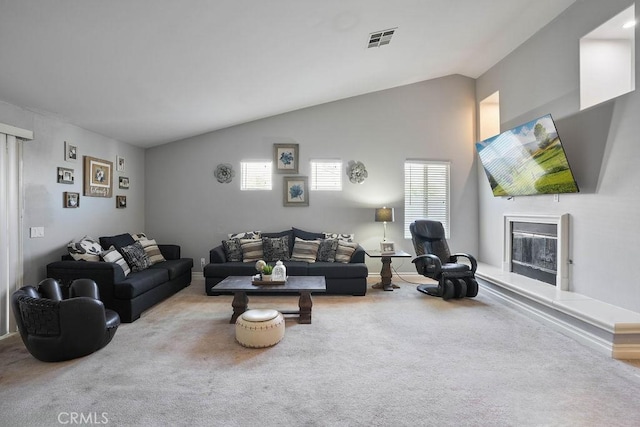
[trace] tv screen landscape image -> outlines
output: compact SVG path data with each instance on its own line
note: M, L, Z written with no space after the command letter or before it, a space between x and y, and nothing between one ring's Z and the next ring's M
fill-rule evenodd
M477 143L476 148L490 184L494 196L516 196L546 194L575 193L579 191L553 120L549 114Z

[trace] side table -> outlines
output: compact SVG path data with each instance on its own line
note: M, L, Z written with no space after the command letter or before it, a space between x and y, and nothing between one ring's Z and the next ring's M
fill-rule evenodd
M391 282L392 275L391 266L392 258L396 257L401 258L411 258L412 255L401 250L397 250L392 253L383 253L378 250L365 250L365 253L371 258L380 258L382 263L382 268L380 274L381 278L381 282L374 284L371 288L378 289L383 289L386 291L393 291L394 288L400 288Z

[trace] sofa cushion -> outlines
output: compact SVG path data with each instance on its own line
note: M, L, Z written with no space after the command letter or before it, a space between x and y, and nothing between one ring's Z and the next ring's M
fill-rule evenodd
M263 259L264 255L263 251L262 240L254 239L240 239L243 255L242 261L246 263L252 263L261 259Z
M114 284L114 293L116 298L121 299L131 299L136 297L168 281L169 279L169 274L167 269L157 268L148 268L143 271L133 272L126 277L124 281Z
M253 263L235 262L226 262L224 263L212 263L205 266L203 273L205 277L213 277L222 278L230 276L254 276L257 272Z
M143 248L150 262L150 266L160 262L166 261L159 248L156 241L153 239L140 239L139 241Z
M337 239L321 239L317 257L317 261L324 262L334 262L335 260L338 244L339 243Z
M318 251L320 244L320 240L304 240L296 237L291 258L292 261L302 261L310 263L314 263L316 260Z
M349 263L353 254L358 246L358 243L345 241L346 240L338 240L338 246L335 259L336 262L345 263Z
M105 250L113 246L117 249L120 250L122 247L131 245L135 242L134 238L128 233L118 235L114 236L110 236L100 237L100 244Z
M193 260L190 258L183 258L179 259L167 260L163 262L157 263L151 266L150 269L163 269L168 271L169 280L172 280L190 272L193 266Z
M108 250L101 253L101 257L103 261L108 262L112 262L118 264L123 270L125 277L130 274L131 270L130 270L129 266L123 257L121 253L116 250L112 245Z
M313 276L324 276L329 279L336 278L358 278L367 277L368 271L366 264L362 263L349 263L345 264L341 263L317 262L316 263L308 265L308 275Z
M131 267L132 272L136 272L144 270L148 268L151 264L149 258L143 248L141 242L135 242L128 246L121 247L120 251L128 265Z
M74 260L96 261L100 261L100 254L102 253L103 249L98 241L88 236L84 236L79 242L70 242L67 246L67 250Z
M267 262L275 262L279 260L287 260L290 258L289 251L289 236L286 235L281 237L266 237L263 235L262 239L262 243L264 259Z
M242 261L242 249L241 244L239 238L234 238L223 241L222 240L222 244L225 255L227 261L234 262Z

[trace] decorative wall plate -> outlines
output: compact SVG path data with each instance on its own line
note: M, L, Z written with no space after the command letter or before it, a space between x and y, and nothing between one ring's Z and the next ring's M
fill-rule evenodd
M232 165L224 163L226 164L219 164L216 169L214 174L218 182L223 183L230 183L235 175L235 171L233 170Z
M347 168L347 175L349 178L350 182L359 184L364 182L364 180L368 177L368 173L365 166L362 162L356 161L350 161Z

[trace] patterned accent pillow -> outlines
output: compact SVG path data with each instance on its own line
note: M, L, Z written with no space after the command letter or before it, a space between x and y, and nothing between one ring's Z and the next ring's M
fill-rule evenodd
M113 262L119 265L123 270L125 277L131 272L129 266L123 257L121 253L117 251L117 250L113 245L109 249L101 253L101 257L104 262Z
M134 244L120 248L120 251L128 265L130 266L132 272L139 272L151 266L150 261L142 246L141 242L135 242Z
M100 255L103 250L98 240L85 235L79 242L70 242L67 246L68 251L74 260L100 261Z
M289 260L289 236L284 236L280 237L273 238L269 237L262 237L262 242L264 258L264 261L269 262L275 262L279 260L286 261L284 260Z
M349 263L353 254L358 246L358 243L345 241L343 240L338 240L338 247L336 253L335 261L342 263Z
M232 234L228 234L228 238L231 239L235 238L242 239L260 239L261 237L261 231L248 231L246 232L236 233Z
M255 262L264 258L262 239L240 239L242 251L242 262Z
M320 244L320 240L304 240L296 237L295 241L293 251L291 258L292 261L301 261L310 263L314 263L316 260Z
M149 259L151 265L166 261L159 248L155 239L142 239L138 242L140 242L145 252Z
M336 239L349 242L354 242L355 240L355 234L348 234L332 233L324 232L324 238L327 239Z
M144 240L148 239L148 238L145 233L138 233L134 234L131 234L131 235L135 241Z
M320 241L320 244L317 256L317 261L324 262L335 262L335 259L339 241L336 239L325 239Z
M222 241L223 248L227 261L232 262L241 262L243 259L243 253L241 245L241 240L237 238L233 238L228 240Z

